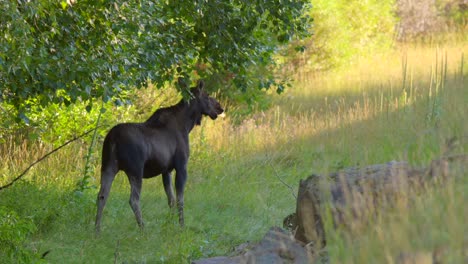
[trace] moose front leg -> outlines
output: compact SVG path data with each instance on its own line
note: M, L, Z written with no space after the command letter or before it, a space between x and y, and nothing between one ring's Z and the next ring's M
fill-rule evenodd
M176 168L176 174L175 183L176 187L177 205L179 217L179 222L182 227L184 226L184 216L183 212L184 206L184 188L187 177L187 172L185 164L184 166L180 166L182 167L177 170Z

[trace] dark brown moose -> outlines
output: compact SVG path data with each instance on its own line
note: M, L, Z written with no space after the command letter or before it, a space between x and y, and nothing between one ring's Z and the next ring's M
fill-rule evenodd
M140 227L144 226L139 203L143 178L150 178L162 174L163 185L171 208L177 203L180 225L184 226L184 217L183 213L184 203L184 187L187 177L187 164L189 157L189 134L195 125L199 125L204 114L214 120L224 111L218 101L208 95L204 90L204 81L199 81L197 86L190 89L192 98L186 101L182 99L179 103L173 106L159 109L146 121L142 123L124 123L114 126L105 137L102 154L101 185L97 198L97 211L95 227L99 234L103 209L109 194L112 183L118 171L123 170L127 175L131 186L130 205L135 215L137 223ZM171 172L174 168L176 172L175 183L177 202L174 196L171 180Z

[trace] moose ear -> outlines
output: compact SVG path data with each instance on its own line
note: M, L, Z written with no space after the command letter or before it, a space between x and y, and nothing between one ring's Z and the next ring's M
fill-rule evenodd
M202 80L198 80L197 85L197 89L202 90L204 89L205 85L204 81Z
M177 82L178 86L182 89L187 89L188 86L185 78L181 77L179 77Z

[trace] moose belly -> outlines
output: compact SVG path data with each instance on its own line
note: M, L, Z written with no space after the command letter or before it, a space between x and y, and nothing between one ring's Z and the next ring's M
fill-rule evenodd
M152 160L154 161L148 161L145 163L144 170L143 178L151 178L159 175L163 173L163 172L167 172L170 164L161 164L160 162L156 161Z

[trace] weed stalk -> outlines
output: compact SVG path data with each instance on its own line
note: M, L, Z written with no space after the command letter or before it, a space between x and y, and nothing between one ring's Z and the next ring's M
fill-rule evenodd
M85 163L85 167L83 177L78 182L75 191L78 192L82 192L87 189L93 188L95 186L90 186L90 179L93 177L91 176L92 170L91 165L93 158L93 151L96 140L97 134L97 130L100 125L99 126L101 119L102 113L104 109L104 100L102 100L102 105L97 119L96 124L91 141L91 143L88 149L85 159L86 159Z

